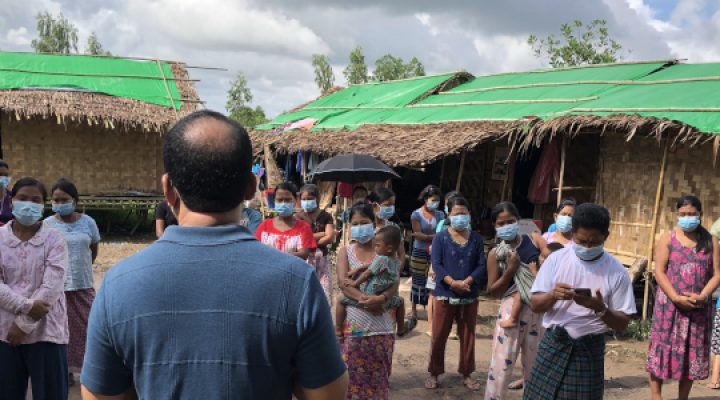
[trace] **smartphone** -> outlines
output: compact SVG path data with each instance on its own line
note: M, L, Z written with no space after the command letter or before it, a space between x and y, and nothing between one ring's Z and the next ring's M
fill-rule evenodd
M573 290L576 295L580 296L591 297L591 290L588 288L574 288Z

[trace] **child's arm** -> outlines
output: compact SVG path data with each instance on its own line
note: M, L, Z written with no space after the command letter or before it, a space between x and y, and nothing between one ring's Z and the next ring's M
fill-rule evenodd
M361 274L367 270L368 270L368 267L366 267L362 266L364 267L359 267L353 270L348 272L348 278L353 279L355 279L357 275Z
M371 279L375 274L374 274L372 270L368 269L367 269L353 282L352 286L357 287Z

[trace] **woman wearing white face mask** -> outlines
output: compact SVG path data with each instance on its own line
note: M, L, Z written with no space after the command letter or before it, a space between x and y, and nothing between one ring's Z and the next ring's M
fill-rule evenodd
M679 399L688 399L694 381L707 379L709 372L709 364L712 317L712 294L720 283L720 252L717 242L701 224L702 203L695 196L685 196L677 201L678 224L670 232L663 234L656 247L656 261L655 276L658 286L654 307L646 372L650 373L650 383L653 399L660 399L663 382L668 379L679 381Z
M61 233L44 225L41 220L47 192L42 184L34 178L22 178L13 187L13 208L14 220L0 229L0 331L0 386L5 399L25 399L29 378L34 398L66 400L68 395L67 343L69 334L64 291L65 275L68 262L66 244Z
M572 216L577 205L576 201L572 199L563 199L560 203L555 214L554 213L556 230L553 232L548 232L543 235L543 238L547 244L558 242L564 246L572 245Z
M278 250L298 257L306 261L313 250L317 250L317 244L313 235L312 229L308 223L295 217L294 212L297 190L295 186L291 183L286 182L277 186L275 190L275 211L279 216L263 221L258 228L255 234L257 239L263 243Z
M348 398L355 396L383 399L389 398L389 378L392 366L392 356L395 338L394 321L385 309L385 302L398 294L399 283L380 294L372 296L365 295L357 288L347 285L349 271L370 266L377 256L374 246L375 228L374 223L375 217L372 207L366 203L359 203L350 208L349 221L351 228L351 243L337 252L337 283L343 295L358 302L361 307L347 307L343 332L337 332L341 337L343 355L347 364L349 377ZM373 392L372 396L364 396L367 390Z
M302 211L297 214L298 218L306 222L311 226L317 246L317 250L311 254L307 262L315 268L316 273L330 305L332 306L332 286L330 270L330 262L328 257L329 246L335 241L336 233L333 216L325 211L320 209L318 205L318 201L320 197L319 188L315 185L309 184L303 186L300 191L300 199Z
M13 219L12 208L12 193L10 190L10 186L11 178L8 163L0 159L0 227Z
M417 305L427 306L430 293L426 287L428 275L430 267L430 246L435 236L437 224L445 218L444 212L438 210L442 194L439 188L433 185L428 185L421 193L418 199L423 202L423 206L412 213L411 218L414 239L410 262L410 266L412 277L411 299L412 303L411 316L417 318Z
M494 206L491 215L501 245L490 251L488 258L488 291L491 296L502 298L499 313L502 317L497 320L494 336L492 357L488 377L485 399L504 399L506 394L518 354L522 352L523 379L529 378L532 365L536 356L539 342L543 335L542 314L532 312L529 306L529 297L532 280L518 279L517 271L520 267L529 270L532 275L536 275L538 271L538 263L541 253L545 255L549 254L545 241L538 233L530 236L519 234L519 225L520 215L515 205L507 201ZM522 305L517 325L503 329L502 322L511 318L514 302L513 294L521 291ZM498 254L503 247L507 248L504 254Z
M69 368L78 372L82 369L85 351L89 313L95 297L92 266L98 254L99 243L101 239L98 228L94 220L90 216L75 211L79 200L78 190L73 183L65 179L60 179L51 190L53 216L48 217L45 221L46 225L61 232L67 242L69 258L69 268L66 272L65 290L70 337L68 348L68 358ZM75 383L70 374L70 386Z

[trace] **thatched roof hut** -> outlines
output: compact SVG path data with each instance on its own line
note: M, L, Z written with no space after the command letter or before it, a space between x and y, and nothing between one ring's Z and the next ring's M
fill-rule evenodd
M1 52L0 57L0 132L2 157L9 163L14 176L33 175L49 183L63 176L74 180L83 194L140 192L160 193L159 178L162 173L161 136L179 118L197 109L200 101L183 63L165 61L69 55L57 55Z
M613 214L613 229L607 248L629 265L644 256L652 263L653 248L657 235L675 225L674 202L681 194L695 193L704 203L704 224L708 225L720 215L720 180L715 165L720 137L720 64L686 64L668 60L588 66L491 75L468 79L460 84L424 86L424 94L390 107L372 102L345 104L351 93L339 92L280 117L253 133L258 152L266 148L278 155L304 150L328 155L353 152L370 154L395 166L419 167L441 159L440 182L448 181L483 206L489 206L502 199L527 203L529 177L535 173L540 151L548 146L560 146L560 181L552 191L553 204L529 206L529 217L548 220L557 197L571 196L604 204ZM318 119L312 129L286 131L282 126L305 118ZM352 87L345 90L359 92L390 88L392 81L361 89ZM396 83L403 87L423 79ZM498 165L498 160L506 160L507 166ZM383 92L381 98L391 97L390 93Z

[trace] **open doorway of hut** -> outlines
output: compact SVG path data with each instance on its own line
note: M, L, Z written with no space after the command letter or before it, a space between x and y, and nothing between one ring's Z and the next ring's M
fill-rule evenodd
M535 209L535 205L528 200L528 196L530 184L532 178L538 165L541 153L541 149L533 147L523 154L519 155L515 164L515 172L513 178L513 184L512 201L517 207L522 218L533 218Z

